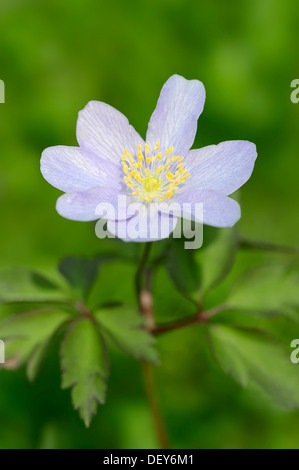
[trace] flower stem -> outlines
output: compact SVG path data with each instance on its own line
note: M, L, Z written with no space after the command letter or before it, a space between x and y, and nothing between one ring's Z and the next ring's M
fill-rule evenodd
M158 335L176 330L193 324L200 323L207 323L210 318L228 309L228 307L224 305L220 305L220 306L212 308L206 311L199 311L194 315L172 322L164 324L156 325L152 328L148 330L154 335Z
M149 330L155 327L155 320L153 311L152 306L153 302L152 295L150 290L151 270L147 266L147 261L148 261L152 245L152 241L145 244L143 253L137 270L135 279L136 293L137 296L139 309L145 319L145 327Z
M150 291L149 275L146 283L145 280L147 268L147 264L152 246L152 242L145 243L145 244L143 253L136 273L135 282L136 292L140 311L145 319L145 327L150 331L155 328L155 321L152 306L152 295ZM145 361L142 361L142 367L145 387L147 396L156 430L158 440L162 449L168 449L169 447L165 429L156 398L153 371L153 366L149 363Z
M159 409L156 398L155 392L153 372L153 367L150 363L143 361L142 364L143 373L145 386L148 400L151 410L156 430L157 436L161 449L168 449L170 448L166 434L162 418Z
M146 266L150 253L152 245L152 242L146 242L145 245L143 253L137 270L135 279L136 295L137 293L139 307L141 307L140 304L140 293L142 290L143 286L143 282L144 272L146 268Z

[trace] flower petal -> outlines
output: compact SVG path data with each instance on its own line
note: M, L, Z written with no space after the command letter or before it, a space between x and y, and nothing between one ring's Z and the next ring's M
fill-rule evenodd
M240 218L241 214L239 204L234 200L216 191L206 190L198 191L192 190L188 190L173 197L168 209L162 205L158 208L164 213L170 213L178 217L180 217L194 220L197 222L216 227L232 227Z
M184 156L192 146L195 136L197 128L197 120L203 109L205 98L205 90L203 84L197 80L188 80L178 75L174 75L167 80L162 89L155 109L150 119L146 136L146 140L152 150L155 146L158 140L160 143L160 149L164 151L172 146L176 155Z
M187 181L188 188L200 190L207 189L216 190L225 195L229 195L242 186L251 176L257 156L256 147L253 143L246 141L226 141L217 145L213 145L196 150L191 150L184 159L184 167L190 172L190 176Z
M106 103L95 101L90 101L83 110L80 111L77 123L77 139L79 144L83 149L91 151L102 158L109 160L115 163L119 163L122 155L125 149L132 154L136 154L138 144L143 144L143 140L135 130L129 123L128 119L120 112Z
M141 204L138 212L132 217L126 220L112 221L108 221L107 227L110 233L119 238L125 241L140 242L154 241L166 238L168 238L170 234L175 228L177 223L177 219L176 217L163 214L157 211L154 204L151 205L152 209L150 213L145 204Z
M75 192L62 195L57 201L56 208L57 212L62 216L68 219L78 221L89 221L96 220L102 217L108 219L127 218L128 216L126 210L127 199L126 196L119 194L114 188L99 187L81 192ZM124 204L122 198L124 198Z
M103 186L107 185L117 187L120 185L121 171L119 166L95 156L89 152L83 151L79 147L55 146L44 150L41 160L41 171L45 179L53 186L62 191L66 192L83 191L96 186Z

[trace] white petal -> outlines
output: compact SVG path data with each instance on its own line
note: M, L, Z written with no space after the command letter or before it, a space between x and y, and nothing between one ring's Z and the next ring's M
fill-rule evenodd
M142 209L140 208L137 214L127 220L109 221L107 227L110 232L117 237L125 241L140 242L155 241L169 237L170 233L175 229L177 222L177 218L166 214L162 214L155 209L155 204L151 205L153 210L149 213L148 208L142 203Z
M189 189L193 189L202 190L207 189L216 190L228 196L242 186L251 176L257 156L256 147L253 143L246 141L227 141L216 145L212 145L201 149L191 150L184 159L184 167L191 173L186 183Z
M70 193L62 195L57 201L56 208L57 212L62 216L68 219L78 221L89 221L96 220L102 217L107 218L126 218L126 208L119 204L119 198L125 197L119 194L114 188L98 187L86 191Z
M96 186L103 186L108 185L117 188L120 184L121 173L120 166L99 158L88 152L82 150L78 147L58 146L54 146L44 150L41 160L41 171L45 179L53 186L62 191L66 192L83 191Z
M119 163L123 154L125 149L133 155L136 155L138 144L143 144L143 140L135 130L129 123L128 119L120 112L106 103L95 101L91 101L87 105L79 114L77 125L77 139L80 146L84 149L91 151L102 158L109 160L115 163Z
M205 90L203 84L197 80L188 80L178 75L174 75L167 80L162 89L155 109L150 120L146 137L146 140L152 150L155 146L158 140L160 143L160 149L164 151L172 146L174 147L174 154L184 156L192 146L195 136L197 128L197 120L203 109L205 98Z
M239 204L234 200L216 191L206 190L199 191L193 190L187 190L175 196L171 199L174 209L169 212L176 216L193 220L200 223L217 227L232 227L240 218L241 214ZM163 209L163 205L158 209L165 213L169 213L167 208Z

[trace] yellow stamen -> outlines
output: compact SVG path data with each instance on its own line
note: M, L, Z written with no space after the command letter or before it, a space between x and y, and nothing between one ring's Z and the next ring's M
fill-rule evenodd
M170 199L190 175L187 170L182 168L184 164L182 162L184 158L177 155L171 156L174 150L173 146L163 152L159 151L161 142L157 141L153 151L158 153L149 154L150 150L149 145L145 142L143 153L141 144L138 144L136 153L131 154L126 148L121 156L121 162L124 174L123 181L131 191L131 195L139 197L141 201L150 202L154 200L159 200ZM176 169L171 172L169 171L173 162L177 162Z

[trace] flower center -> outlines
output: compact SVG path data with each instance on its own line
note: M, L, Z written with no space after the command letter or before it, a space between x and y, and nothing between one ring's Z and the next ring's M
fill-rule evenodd
M174 150L173 146L165 151L163 156L159 150L160 144L158 141L153 153L149 156L149 146L145 142L143 151L139 143L137 154L135 158L125 149L124 153L121 157L124 174L124 181L128 188L132 189L132 195L138 197L144 201L151 201L158 198L161 202L165 198L170 199L174 194L190 175L187 170L182 168L184 157L172 155Z

